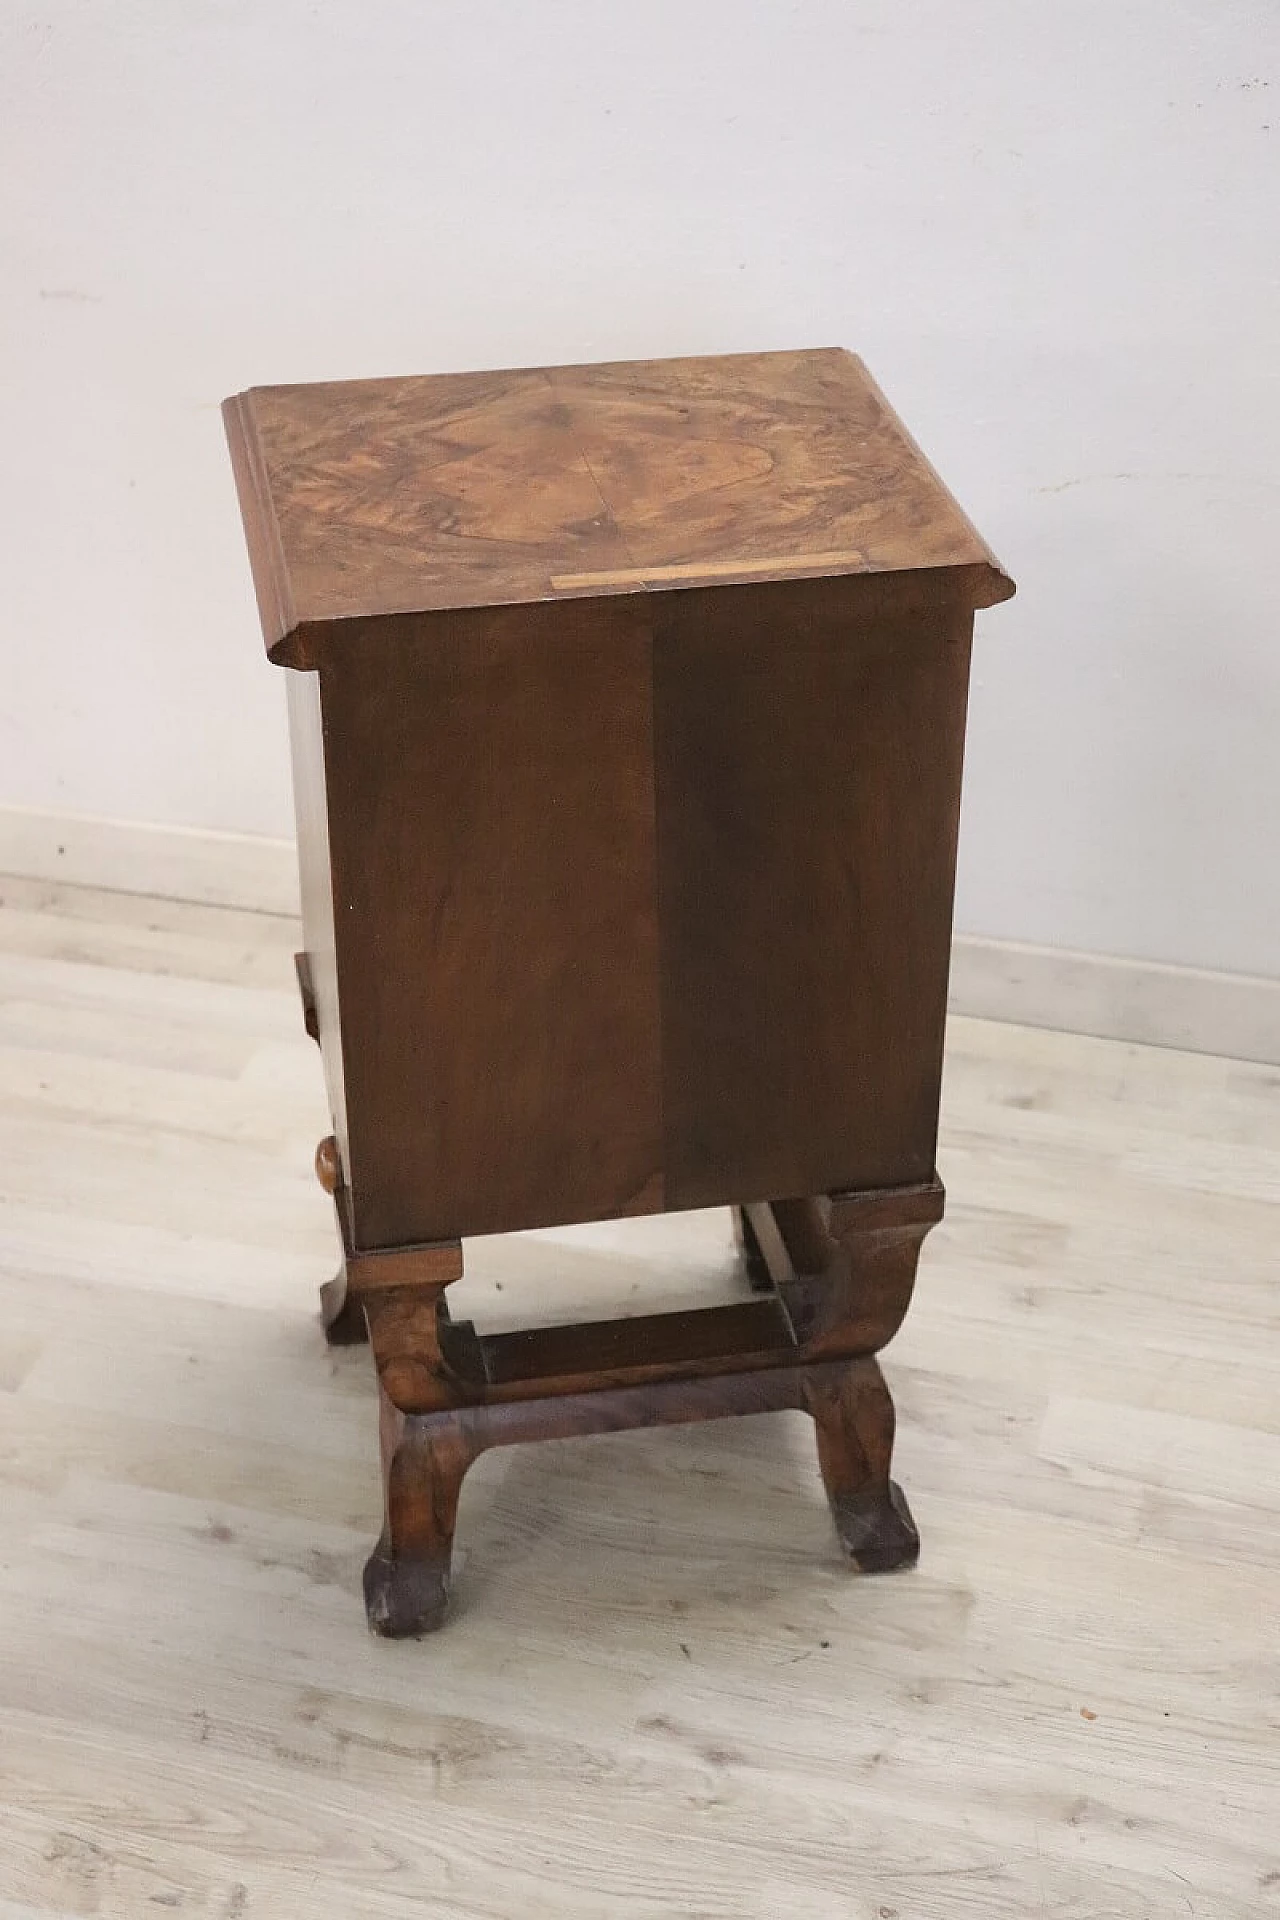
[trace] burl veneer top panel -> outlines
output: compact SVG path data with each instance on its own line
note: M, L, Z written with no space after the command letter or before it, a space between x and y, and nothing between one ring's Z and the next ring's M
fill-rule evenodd
M336 622L435 610L814 576L931 568L968 568L974 605L993 604L1014 590L979 536L906 432L858 358L842 349L815 350L257 388L227 401L225 410L268 651L286 664L310 665L315 630Z

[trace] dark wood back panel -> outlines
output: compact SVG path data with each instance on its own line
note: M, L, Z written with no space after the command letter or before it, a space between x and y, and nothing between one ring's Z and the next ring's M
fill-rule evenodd
M644 597L353 623L341 650L321 672L349 1132L347 1164L356 1245L373 1247L654 1210L663 1205L650 634Z
M654 599L655 736L663 966L662 1002L667 1205L685 1207L926 1180L934 1166L972 614L963 581L931 571L694 591Z

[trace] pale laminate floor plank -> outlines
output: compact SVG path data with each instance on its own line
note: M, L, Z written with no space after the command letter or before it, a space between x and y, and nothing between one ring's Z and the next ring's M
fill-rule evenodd
M5 951L28 959L67 962L151 976L174 976L270 990L280 990L283 968L298 945L296 924L286 919L214 908L195 908L133 896L60 888L49 907L43 906L39 884L0 876L0 897L5 913ZM14 899L15 887L28 888L20 903Z
M360 1565L379 1516L368 1355L326 1352L315 1328L313 1286L332 1269L331 1221L308 1167L324 1118L321 1078L291 995L289 920L27 882L0 884L0 1920L180 1913L208 1920L655 1920L659 1914L734 1920L1011 1920L1279 1914L1280 1346L1276 1317L1280 1078L1275 1069L961 1020L952 1024L940 1161L953 1206L926 1248L916 1305L887 1362L900 1405L899 1464L926 1541L920 1570L887 1582L850 1579L834 1552L807 1423L797 1414L505 1451L482 1459L463 1491L455 1621L434 1641L398 1647L367 1638L358 1599ZM474 1243L458 1307L495 1326L730 1297L740 1288L723 1215L700 1214Z
M297 946L298 922L290 917L252 909L242 909L0 873L0 907L22 921L38 920L42 931L36 936L41 950L56 951L58 944L77 940L77 927L84 924L87 956L97 964L112 964L113 941L132 929L144 943L144 971L165 973L173 947L188 947L196 959L196 977L218 978L227 950L253 954L265 971L263 984L277 984L270 955L290 955ZM15 950L23 950L31 934L20 929L11 938Z

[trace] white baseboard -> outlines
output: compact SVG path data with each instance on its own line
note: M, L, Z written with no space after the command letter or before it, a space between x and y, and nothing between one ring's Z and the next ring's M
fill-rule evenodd
M954 943L950 1002L953 1011L976 1017L1280 1064L1280 981L961 935ZM0 808L0 873L103 889L174 898L280 915L298 914L296 851L289 840Z
M0 806L0 873L116 891L164 897L291 916L300 912L296 852L294 841L202 829L162 826Z
M1276 1064L1280 1064L1280 980L958 935L953 946L950 1004L953 1011L977 1017Z

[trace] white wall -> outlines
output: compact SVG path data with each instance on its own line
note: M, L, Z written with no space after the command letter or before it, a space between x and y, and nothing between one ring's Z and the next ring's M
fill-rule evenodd
M1017 601L982 617L971 725L959 920L971 932L1248 971L1280 973L1279 714L1280 9L1225 0L702 0L493 0L445 5L424 0L8 0L0 68L1 541L0 803L286 834L291 828L279 677L263 662L217 409L222 395L250 383L837 342L857 348L1021 584Z

